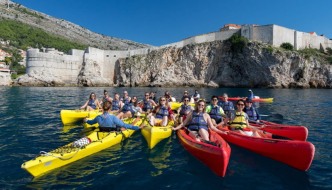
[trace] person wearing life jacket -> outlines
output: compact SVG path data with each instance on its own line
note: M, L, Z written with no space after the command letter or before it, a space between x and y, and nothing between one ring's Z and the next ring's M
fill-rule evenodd
M223 110L225 114L228 119L231 118L233 118L235 110L234 107L233 102L229 101L228 100L228 94L226 93L224 93L222 97L222 100L218 102L218 104Z
M205 111L205 107L206 103L204 100L199 100L196 104L194 110L188 114L184 122L177 126L172 128L173 130L177 130L182 128L186 126L189 132L189 136L190 136L197 141L201 141L201 139L205 141L209 141L209 134L208 130L209 128L214 131L225 134L226 132L222 131L218 129L214 126L210 117Z
M120 101L120 96L117 92L116 94L115 92L114 97L111 102L112 102L112 107L110 112L112 113L116 113L120 111L119 110L123 107L123 104L121 100Z
M150 92L150 96L149 99L151 99L156 103L157 102L156 93L158 92Z
M218 100L217 96L212 96L211 100L211 104L206 107L206 111L210 116L215 126L219 125L223 125L224 124L223 119L224 116L225 118L225 114L223 110L220 106L216 105L218 104Z
M250 100L251 100L255 97L253 91L250 89L248 90L249 94L247 98Z
M143 100L138 103L142 104L142 111L145 113L150 113L153 109L153 108L157 106L157 104L151 99L150 98L150 94L147 92L146 92Z
M107 90L105 89L103 94L105 95L103 96L101 102L100 103L101 105L106 102L108 101L111 102L112 100L112 99L109 95Z
M251 121L259 123L260 119L260 116L258 111L253 105L252 99L246 99L245 104L245 108L243 110L248 116L249 117L249 121Z
M142 111L138 106L137 98L135 95L131 100L130 102L124 104L122 108L117 115L117 116L119 119L130 118L134 117L137 112L142 112Z
M175 117L171 109L168 104L167 99L164 97L160 97L159 100L158 105L154 108L152 112L147 115L147 117L151 126L167 126L169 118L174 120L174 116Z
M133 125L136 123L133 123L132 125L124 123L124 122L115 116L110 114L109 113L110 110L112 106L112 103L110 102L105 102L103 105L103 114L101 115L96 116L94 119L90 120L87 120L85 117L84 122L85 122L91 125L98 123L99 125L100 131L116 131L120 128L125 129L137 130L141 128Z
M164 97L166 98L167 102L174 102L177 100L173 97L172 97L169 91L166 91Z
M194 95L193 93L192 97L194 100L194 102L197 102L200 98L200 93L199 95L198 90L195 90Z
M186 116L193 110L192 106L189 105L190 99L189 95L187 98L186 96L183 100L183 103L179 108L177 111L178 114L179 112L179 115L178 122L181 123L185 120Z
M100 108L102 108L97 98L96 99L96 94L93 92L92 92L89 97L89 101L88 99L84 105L79 108L82 109L86 109L88 111L96 110Z
M237 101L236 106L237 108L235 113L234 118L231 119L229 126L232 131L235 131L240 133L244 135L259 137L262 137L259 133L257 129L254 127L249 125L249 118L247 114L243 111L245 105L245 101L241 99Z
M131 101L131 97L129 96L127 91L124 91L123 93L123 97L121 99L122 103L125 104L130 102Z

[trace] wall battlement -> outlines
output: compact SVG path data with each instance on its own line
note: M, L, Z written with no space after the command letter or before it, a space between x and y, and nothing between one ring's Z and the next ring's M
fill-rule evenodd
M261 26L253 25L242 25L240 29L235 29L223 30L195 36L187 38L181 41L164 45L159 47L153 47L120 51L110 50L105 50L89 47L85 51L72 49L67 55L52 48L47 48L42 52L38 49L29 49L27 52L27 69L26 73L32 76L37 75L52 75L68 83L77 84L78 77L81 72L84 65L88 64L96 65L98 72L98 77L109 81L110 85L115 84L114 77L115 64L119 58L124 58L136 55L146 55L151 51L169 47L181 48L190 44L197 44L201 43L228 40L234 33L238 33L242 36L252 41L257 41L278 47L283 43L287 42L292 44L296 50L307 48L325 49L328 47L332 48L332 41L324 36L319 36L308 33L302 32L276 25L265 25ZM88 67L89 72L93 73L94 67Z

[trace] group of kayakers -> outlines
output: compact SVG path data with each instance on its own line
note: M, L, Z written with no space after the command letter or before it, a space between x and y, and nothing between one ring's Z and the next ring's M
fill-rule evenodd
M168 91L156 101L155 92L145 92L143 100L139 101L136 96L130 97L127 91L123 91L123 96L121 99L119 94L115 93L113 98L109 96L107 90L104 90L104 95L101 101L98 101L95 93L91 93L88 101L80 109L94 110L102 108L103 114L88 122L89 124L98 123L102 127L111 127L116 128L116 126L133 129L138 129L144 127L144 123L139 127L129 127L123 124L121 119L135 117L145 113L150 126L167 126L169 120L175 121L176 125L172 130L177 130L186 127L191 137L198 141L202 140L209 141L209 129L221 133L226 133L225 126L229 129L246 135L259 137L262 136L255 127L250 126L249 121L259 122L260 116L252 101L253 96L253 92L249 90L250 94L248 98L237 100L235 108L233 102L228 101L228 96L225 92L220 99L218 96L212 96L209 106L205 100L201 99L197 89L194 94L190 97L188 91L184 91L181 101L181 105L177 110L172 110L170 104L176 101ZM179 114L177 115L173 112L174 111Z

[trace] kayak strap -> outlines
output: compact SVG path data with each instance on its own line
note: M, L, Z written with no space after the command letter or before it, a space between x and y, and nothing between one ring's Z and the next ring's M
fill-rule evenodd
M57 158L61 160L68 160L72 158L78 153L79 149L77 149L75 153L75 154L70 157L66 158L63 158L63 156L56 156L51 153L49 153L45 151L40 151L40 155L43 156L49 156Z

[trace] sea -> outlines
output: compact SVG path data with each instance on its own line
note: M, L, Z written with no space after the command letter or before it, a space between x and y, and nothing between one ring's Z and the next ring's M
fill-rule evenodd
M130 138L114 146L68 165L49 172L39 177L35 178L21 168L21 164L36 157L42 151L49 151L86 136L82 124L78 124L71 126L63 126L60 117L60 111L67 109L73 110L78 109L87 101L90 93L95 92L100 99L105 88L112 95L116 92L122 94L125 89L131 95L142 99L145 92L156 92L158 98L168 91L177 99L181 99L184 90L188 90L192 94L197 89L201 96L209 101L213 95L219 96L226 92L231 97L249 95L248 88L157 88L94 87L0 87L0 189L144 189L210 189L288 189L292 190L319 189L332 189L332 137L331 133L332 123L332 89L252 89L255 95L263 98L274 97L273 103L260 103L255 105L261 114L266 115L263 119L285 124L300 125L306 126L309 131L308 141L314 144L316 149L314 159L308 171L300 171L282 163L254 153L231 144L232 150L230 160L225 177L218 177L210 169L187 152L180 143L175 133L169 138L162 141L150 151L145 140L139 130ZM282 116L274 119L274 115Z

